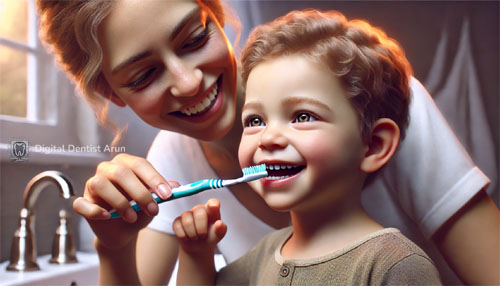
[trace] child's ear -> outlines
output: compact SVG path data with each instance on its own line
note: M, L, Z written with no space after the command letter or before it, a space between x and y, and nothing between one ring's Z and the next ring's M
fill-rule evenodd
M105 98L109 99L112 102L118 106L123 107L127 106L126 105L126 104L122 99L117 96L111 88L106 81L101 78L102 79L98 80L94 87L96 92L98 93Z
M381 118L374 123L372 128L371 135L364 158L361 163L361 170L366 173L371 173L376 171L387 163L396 151L399 143L400 135L400 131L398 126L393 120L386 118Z

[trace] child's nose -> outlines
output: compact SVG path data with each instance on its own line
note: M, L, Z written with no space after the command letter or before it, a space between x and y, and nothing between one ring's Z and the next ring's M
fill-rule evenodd
M193 96L197 94L199 90L203 75L202 71L197 68L191 68L187 66L184 62L180 61L172 61L172 63L166 68L169 69L170 77L171 82L170 91L173 96L180 97L186 97Z
M259 148L267 150L280 149L285 148L288 144L288 139L283 133L283 127L276 125L268 125L262 135L259 144Z

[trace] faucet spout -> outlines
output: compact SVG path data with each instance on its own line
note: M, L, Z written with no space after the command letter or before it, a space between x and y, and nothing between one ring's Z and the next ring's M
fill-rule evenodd
M37 199L42 190L47 186L51 184L55 184L58 188L60 193L60 196L65 199L68 199L75 195L72 186L70 182L61 172L55 171L46 171L37 175L30 180L26 187L24 191L23 202L23 208L27 209L31 213L34 208Z
M23 206L20 212L20 219L19 228L14 235L11 248L10 263L6 269L10 271L28 271L40 269L36 261L37 256L36 243L34 232L34 222L35 220L34 209L36 201L41 191L50 184L54 184L58 187L61 197L68 199L75 195L70 181L60 172L56 171L46 171L37 175L31 179L25 189L23 197Z

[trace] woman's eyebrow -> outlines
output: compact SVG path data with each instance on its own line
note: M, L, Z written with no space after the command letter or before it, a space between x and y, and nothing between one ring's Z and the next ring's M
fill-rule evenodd
M121 70L134 63L141 60L142 59L151 55L151 52L147 51L135 55L129 58L116 66L116 67L112 69L111 74L113 75L117 73Z
M186 25L194 18L196 17L199 18L200 16L200 7L197 7L192 10L187 14L186 14L180 22L176 25L172 31L173 31L170 37L170 40L172 40L176 38L181 32Z
M176 38L182 31L185 26L195 17L199 17L200 12L200 8L198 7L192 10L182 18L182 19L174 28L172 33L169 38L172 40ZM147 51L146 52L142 52L132 56L122 62L112 69L111 74L113 75L117 73L121 70L134 63L142 59L151 55L151 52Z

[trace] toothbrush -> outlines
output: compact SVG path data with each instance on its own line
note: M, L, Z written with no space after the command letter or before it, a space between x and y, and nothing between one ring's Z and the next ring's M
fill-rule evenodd
M255 180L268 176L265 163L260 165L247 167L242 169L243 175L242 177L234 179L207 179L196 181L196 182L180 186L172 189L172 195L164 201L154 193L151 193L155 201L159 204L168 201L196 194L209 189L215 189ZM130 204L135 211L139 211L141 210L139 206L135 201L131 201ZM116 210L111 210L111 218L119 218L120 216Z

